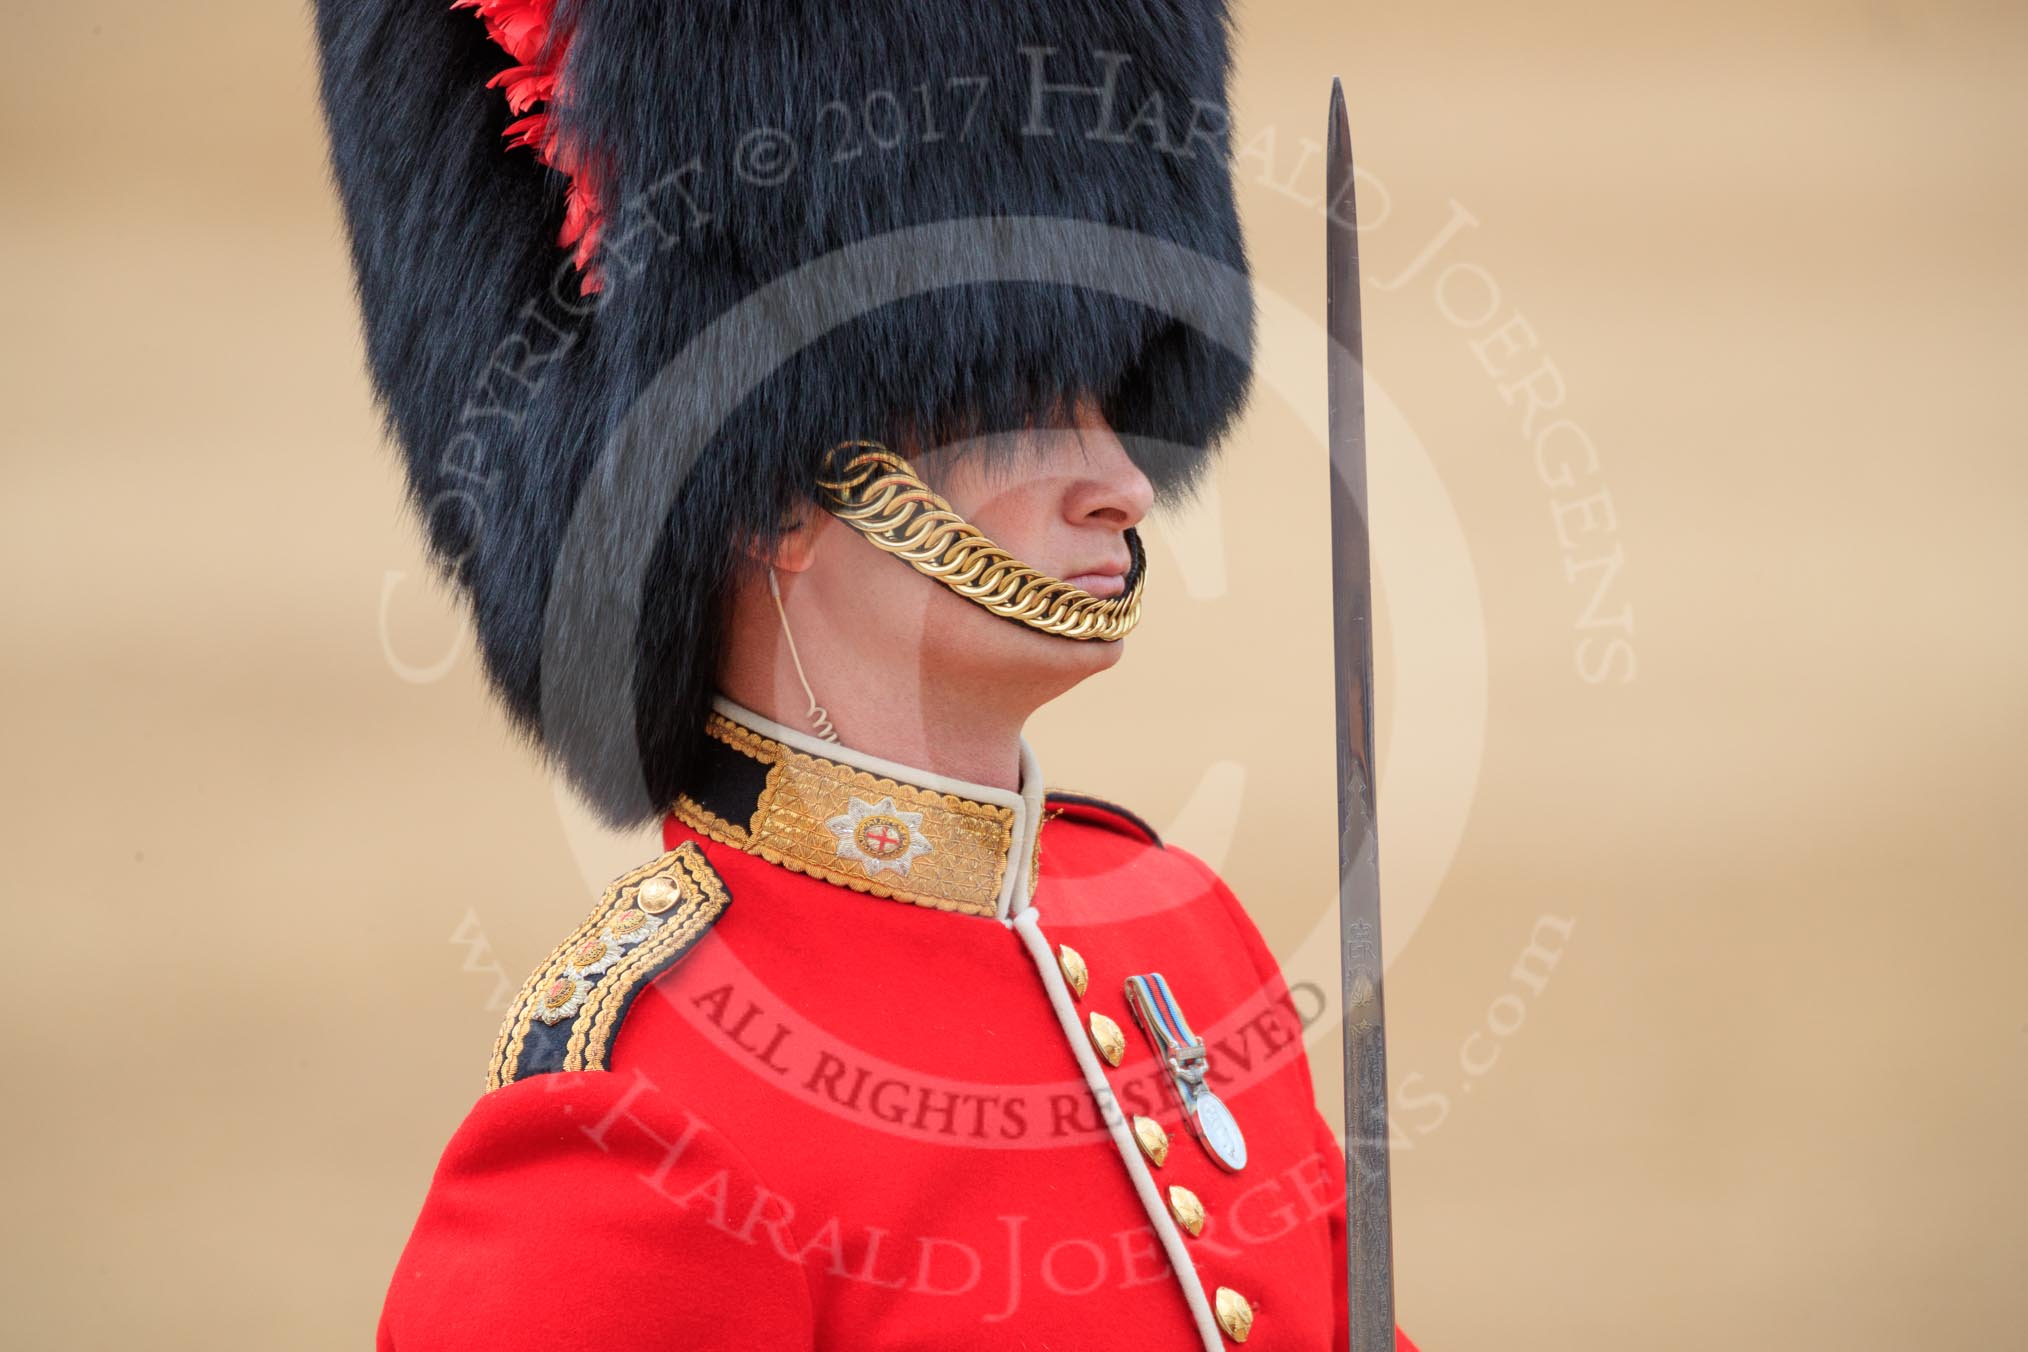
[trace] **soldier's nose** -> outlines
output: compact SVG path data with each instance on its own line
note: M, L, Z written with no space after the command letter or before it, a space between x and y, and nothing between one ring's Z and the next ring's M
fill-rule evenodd
M1118 436L1093 405L1081 408L1077 425L1068 436L1075 448L1074 478L1065 503L1065 517L1074 524L1102 523L1121 530L1137 525L1152 507L1155 492L1148 477L1130 457Z

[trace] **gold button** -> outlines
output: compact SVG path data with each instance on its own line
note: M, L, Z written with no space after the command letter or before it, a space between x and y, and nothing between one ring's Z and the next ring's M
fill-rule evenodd
M1224 1330L1235 1342L1244 1343L1250 1334L1254 1319L1253 1310L1248 1301L1238 1293L1227 1287L1219 1286L1215 1294L1215 1311L1218 1322Z
M640 908L650 914L660 914L675 904L679 896L679 889L673 880L665 876L656 875L645 879L638 885L636 896Z
M1143 1151L1156 1166L1160 1166L1165 1162L1169 1144L1169 1137L1165 1130L1151 1118L1137 1115L1132 1120L1134 1134Z
M1089 1015L1090 1034L1097 1049L1110 1065L1116 1067L1120 1064L1126 1045L1122 1030L1117 1023L1102 1013L1094 1011Z
M1077 997L1082 998L1086 992L1088 983L1088 970L1084 961L1078 952L1067 945L1059 944L1059 961L1063 975Z
M1171 1211L1178 1223L1193 1237L1200 1235L1204 1224L1205 1215L1201 1202L1192 1191L1179 1185L1170 1185L1168 1194Z

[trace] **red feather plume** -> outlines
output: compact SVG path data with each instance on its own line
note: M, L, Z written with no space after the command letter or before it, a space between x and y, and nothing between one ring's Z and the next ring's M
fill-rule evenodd
M503 89L514 120L505 130L508 146L530 148L540 162L562 174L566 180L565 215L557 243L573 251L573 260L581 275L581 291L588 295L602 290L602 277L592 262L602 231L603 211L597 173L589 157L557 133L552 116L542 106L555 100L571 34L554 25L555 0L454 0L453 9L473 9L484 22L490 38L517 63L492 78L487 87Z

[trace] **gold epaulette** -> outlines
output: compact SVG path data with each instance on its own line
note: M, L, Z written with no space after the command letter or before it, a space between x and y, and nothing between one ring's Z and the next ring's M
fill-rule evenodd
M731 900L722 879L695 841L686 841L675 850L622 876L611 885L585 922L538 967L518 995L500 1031L489 1066L487 1086L490 1091L533 1075L557 1071L605 1070L617 1029L637 994L682 957L717 920Z

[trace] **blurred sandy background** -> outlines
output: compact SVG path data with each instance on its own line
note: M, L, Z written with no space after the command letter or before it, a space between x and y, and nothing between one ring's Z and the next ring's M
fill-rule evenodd
M2023 363L2028 360L2028 13L2006 4L1317 5L1255 0L1238 59L1244 207L1265 299L1265 384L1212 503L1160 548L1154 610L1120 669L1048 711L1031 732L1053 782L1122 799L1222 865L1298 978L1332 880L1321 448L1303 420L1322 411L1319 135L1330 74L1346 76L1360 166L1385 611L1386 828L1400 1312L1428 1349L2016 1346L2028 1311L2023 886ZM588 832L488 706L448 599L428 582L363 379L301 5L14 4L4 109L4 503L5 915L13 1091L0 1133L10 1217L0 1261L12 1347L242 1349L363 1347L437 1152L479 1087L498 996L576 920L595 884L646 849ZM1539 465L1519 380L1548 361L1569 423ZM1324 1102L1336 1097L1335 1043L1314 1045Z

